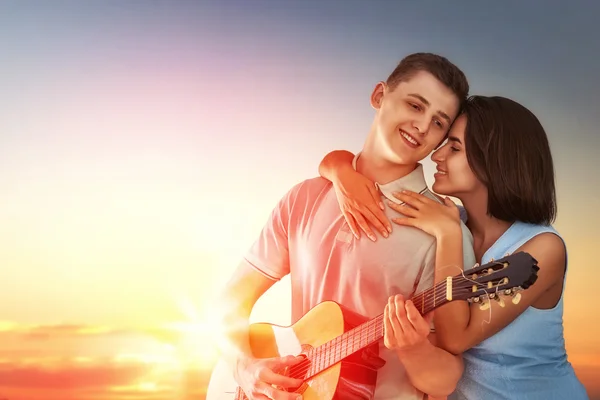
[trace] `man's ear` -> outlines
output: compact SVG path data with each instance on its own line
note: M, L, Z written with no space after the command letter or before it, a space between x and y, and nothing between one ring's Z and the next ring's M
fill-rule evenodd
M387 85L383 82L381 81L377 83L377 84L373 90L373 91L370 98L370 103L373 108L377 110L380 109L383 99L384 96L387 90Z

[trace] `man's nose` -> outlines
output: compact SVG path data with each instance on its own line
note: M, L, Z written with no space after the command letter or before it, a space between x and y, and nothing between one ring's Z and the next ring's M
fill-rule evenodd
M413 121L413 127L422 135L426 134L428 130L429 126L429 121L424 117L420 117L422 118L415 118Z

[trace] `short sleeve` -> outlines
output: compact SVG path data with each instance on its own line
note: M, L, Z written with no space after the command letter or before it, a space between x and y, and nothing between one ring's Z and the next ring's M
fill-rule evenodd
M245 256L245 260L257 270L269 278L277 281L290 273L289 246L289 230L290 218L295 197L298 189L298 185L289 191L283 197L272 211L268 220L261 232L258 238L253 244Z

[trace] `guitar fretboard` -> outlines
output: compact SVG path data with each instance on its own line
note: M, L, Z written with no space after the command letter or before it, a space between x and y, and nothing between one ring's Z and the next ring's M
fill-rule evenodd
M350 355L374 343L383 338L384 332L384 313L350 330L330 341L312 350L310 357L311 364L304 378L306 379L319 373L334 365ZM446 282L440 282L432 288L412 297L411 300L423 316L436 308L448 302L446 298Z

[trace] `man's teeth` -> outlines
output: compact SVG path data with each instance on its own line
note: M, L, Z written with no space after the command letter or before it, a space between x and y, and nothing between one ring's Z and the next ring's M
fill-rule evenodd
M436 171L440 174L447 174L447 172L439 170Z
M413 139L412 137L407 134L403 132L401 132L401 135L408 141L414 145L418 145L418 142Z

